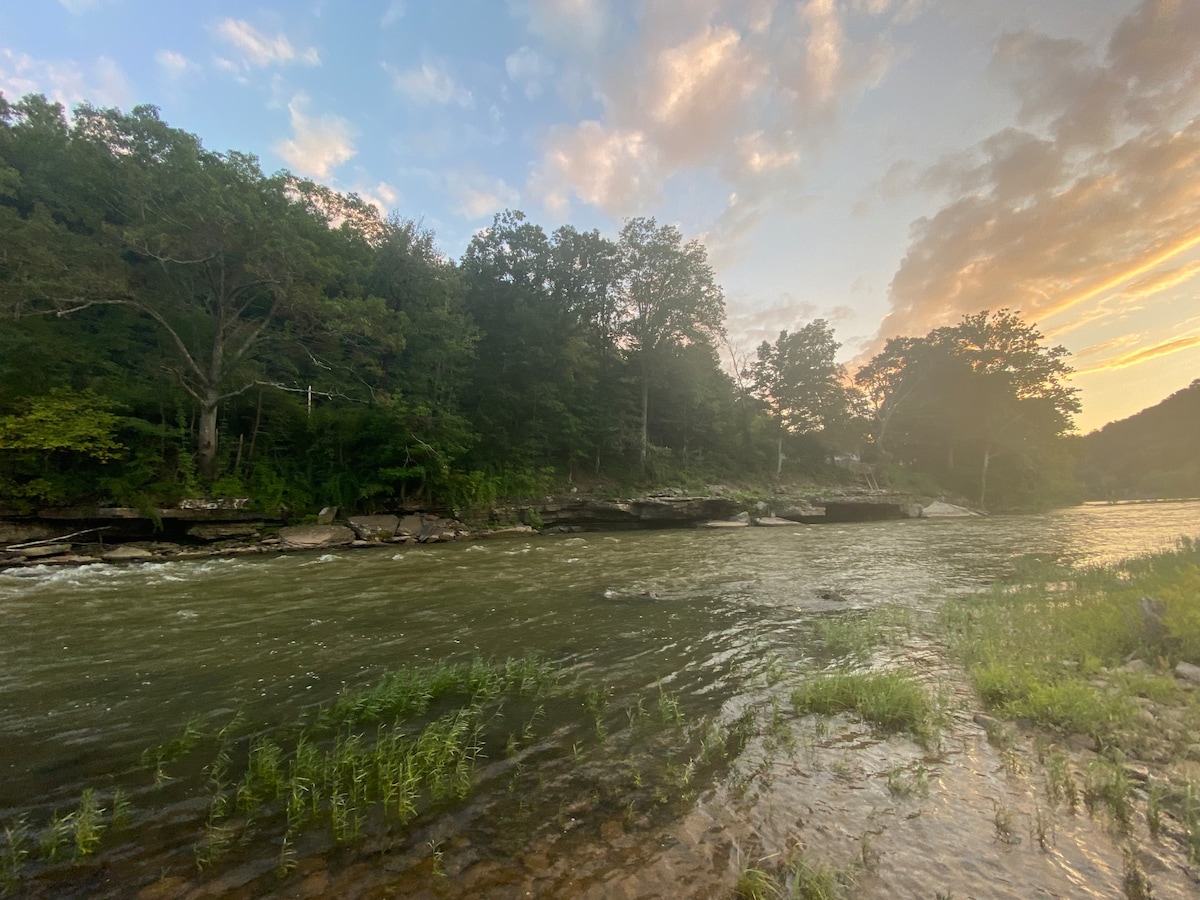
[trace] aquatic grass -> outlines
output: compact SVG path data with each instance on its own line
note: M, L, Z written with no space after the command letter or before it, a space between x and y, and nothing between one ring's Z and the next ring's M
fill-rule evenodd
M1122 831L1127 831L1132 823L1133 813L1131 784L1121 763L1101 759L1092 761L1086 773L1083 794L1084 805L1093 817L1100 806L1107 808L1114 821Z
M945 604L941 618L955 653L963 660L983 701L1006 718L1022 718L1061 732L1086 734L1108 747L1134 751L1148 739L1161 740L1161 735L1148 735L1133 699L1142 696L1161 704L1191 707L1191 702L1166 673L1179 660L1200 660L1200 545L1184 539L1172 550L1130 560L1111 566L1022 572L1016 582L997 586L994 590ZM1145 672L1121 672L1124 661L1139 657L1158 669ZM1163 604L1160 621L1145 614L1139 601L1147 596Z
M791 693L792 704L800 715L816 714L827 715L849 712L855 713L864 720L889 732L905 732L923 742L931 741L939 735L938 710L926 690L911 676L895 672L864 673L837 672L813 676Z
M3 833L4 841L0 849L0 895L4 895L19 885L25 861L29 857L30 830L27 822L22 816L4 824Z
M1049 801L1054 805L1065 802L1072 813L1077 810L1079 802L1079 792L1070 765L1070 760L1060 752L1046 757L1045 764L1047 772L1046 791Z
M76 858L88 857L98 848L105 826L103 822L104 808L100 806L96 791L87 787L82 794L79 805L72 817L72 835Z
M733 895L744 900L845 900L850 896L861 867L855 863L839 867L811 859L796 849L783 864L769 868L763 867L769 858L760 859L757 864L741 867Z

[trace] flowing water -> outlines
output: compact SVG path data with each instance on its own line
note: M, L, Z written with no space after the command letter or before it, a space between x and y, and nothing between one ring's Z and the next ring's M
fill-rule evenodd
M1060 818L1049 850L1029 838L998 842L998 809L1034 816L1033 782L1015 776L971 720L961 676L921 618L951 596L977 590L1029 557L1095 564L1168 547L1182 535L1200 535L1200 503L1081 507L1035 516L723 530L689 530L488 540L469 544L0 573L0 825L25 820L34 836L57 813L71 812L88 786L109 799L117 788L132 800L129 824L110 828L94 857L48 863L31 856L13 893L37 896L277 896L729 897L740 868L798 851L840 866L861 866L855 896L1108 897L1120 894L1122 852L1102 823L1081 815ZM339 847L321 829L298 840L281 868L279 823L251 822L220 863L196 869L209 803L205 759L185 760L161 783L139 762L144 751L176 736L191 715L213 730L234 717L265 730L301 719L347 690L369 686L396 667L532 655L553 664L576 689L575 700L515 701L492 718L469 797L422 803L418 816L402 825L373 817L362 835ZM956 710L937 747L879 735L848 717L825 723L799 719L786 701L792 687L831 661L826 624L874 615L892 638L866 661L912 670ZM1195 889L1166 849L1145 857L1159 897L1187 896ZM726 742L721 758L703 755L706 729ZM756 722L735 741L736 722Z

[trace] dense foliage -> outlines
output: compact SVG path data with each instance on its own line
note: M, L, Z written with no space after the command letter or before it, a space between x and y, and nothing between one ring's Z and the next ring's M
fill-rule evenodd
M1061 355L1012 312L982 313L922 338L893 339L852 383L834 357L839 344L821 319L758 348L757 359L730 377L716 349L724 338L724 299L702 244L651 218L628 219L615 239L565 226L549 233L517 211L503 211L473 239L459 262L445 258L424 228L286 172L265 174L251 155L209 151L196 136L167 125L152 106L125 112L82 105L71 114L33 94L15 103L0 99L0 505L19 510L58 505L107 504L153 507L191 496L249 496L262 509L304 511L329 502L347 509L470 504L546 492L568 480L623 489L639 484L770 478L857 479L864 470L899 481L923 474L982 504L1011 505L1064 497L1068 457L1061 440L1078 408Z
M1200 378L1186 388L1175 393L1160 403L1128 418L1111 423L1081 439L1081 475L1089 498L1107 500L1182 497L1200 497Z

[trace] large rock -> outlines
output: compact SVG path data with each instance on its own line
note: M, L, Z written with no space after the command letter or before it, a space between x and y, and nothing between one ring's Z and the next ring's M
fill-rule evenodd
M789 519L771 516L762 516L752 520L752 524L756 526L769 527L782 527L787 526L794 527L797 523Z
M331 525L336 519L338 512L338 507L334 506L329 506L321 509L317 517L317 525Z
M686 526L703 522L728 518L738 511L738 503L725 498L647 497L624 501L573 498L551 501L539 508L538 512L545 526L550 527L566 525L599 528L630 528Z
M699 527L719 529L726 528L741 528L748 527L750 523L748 519L742 520L736 519L715 520L699 523Z
M394 515L351 516L347 521L348 525L360 539L377 541L389 539L397 533L400 521L398 517Z
M122 562L146 560L153 558L153 553L145 548L129 545L122 545L103 553L102 560L109 562Z
M310 549L350 545L355 539L355 532L348 527L335 525L303 525L286 527L279 530L278 536L285 546Z

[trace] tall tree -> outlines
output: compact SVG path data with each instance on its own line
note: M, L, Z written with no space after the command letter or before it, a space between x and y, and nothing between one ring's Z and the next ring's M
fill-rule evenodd
M784 436L814 433L850 416L844 369L834 358L839 347L831 328L824 320L818 319L790 334L785 329L774 344L761 343L749 373L755 395L765 404L778 429L776 478L782 474Z
M1063 361L1068 352L1063 346L1044 347L1042 334L1010 309L966 315L959 324L936 329L924 337L893 340L855 376L872 398L877 410L877 437L888 432L889 442L921 467L940 472L957 485L964 455L970 459L976 500L985 508L990 499L989 480L996 460L1007 459L1015 476L1020 471L1025 495L1059 476L1050 470L1061 465L1054 450L1057 440L1073 428L1073 414L1080 409L1076 390L1066 383L1072 369Z
M622 271L621 298L624 312L623 343L637 367L641 388L641 424L640 457L644 467L648 444L651 385L665 351L671 348L698 342L713 344L724 331L724 298L707 258L706 248L697 239L684 244L680 230L672 225L658 225L654 218L634 218L627 221L621 231L618 244Z

